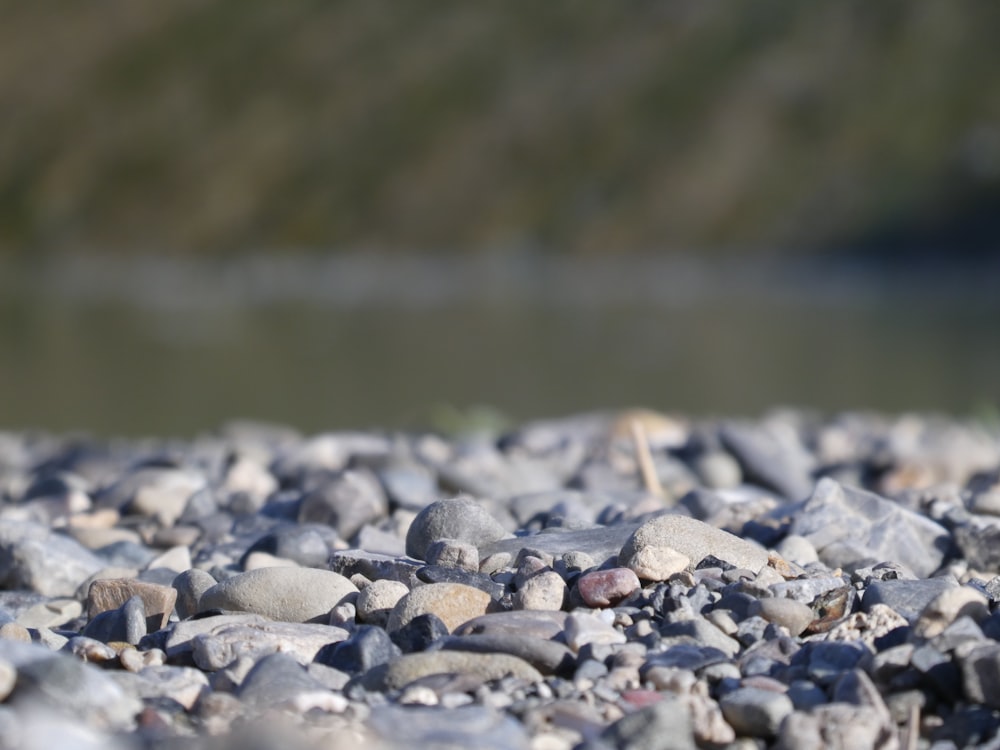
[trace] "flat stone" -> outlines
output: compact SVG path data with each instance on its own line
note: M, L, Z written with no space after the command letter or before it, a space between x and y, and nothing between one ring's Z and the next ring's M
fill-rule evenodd
M477 588L485 592L495 600L501 599L506 592L505 584L495 581L487 575L458 568L433 565L428 565L418 569L416 575L419 580L426 583L451 583L460 584Z
M530 664L543 674L548 675L559 674L565 676L575 667L575 656L569 648L559 642L518 634L448 636L440 640L433 645L434 650L457 651L465 651L477 653L505 653L522 659Z
M665 643L689 643L708 646L717 649L731 657L736 655L740 649L740 642L723 633L720 629L701 617L697 617L687 620L682 620L664 625L659 631Z
M584 553L598 565L618 555L619 551L640 524L634 523L624 523L611 526L602 526L586 529L573 529L551 528L535 534L496 541L479 547L480 555L482 560L499 553L506 553L515 559L523 550L538 550L555 557L571 553Z
M311 491L303 498L299 508L298 519L299 523L317 523L332 526L343 539L350 539L367 523L378 519L388 513L388 500L376 476L368 470L348 470L335 475L326 482Z
M451 539L472 544L480 548L506 536L506 530L486 510L480 503L466 496L435 502L420 511L411 523L406 536L406 555L419 559L425 559L428 547L434 542L443 539Z
M221 582L204 592L199 602L199 612L215 608L224 610L256 613L278 620L289 622L325 621L330 611L344 600L357 594L358 590L347 578L331 571L305 568L278 568L260 569L243 573Z
M177 599L177 590L171 587L142 582L135 579L119 578L117 579L99 579L91 583L87 597L87 605L88 617L92 618L102 612L117 609L134 596L139 596L143 603L147 619L147 627L151 632L166 626Z
M309 674L299 662L287 653L274 653L259 659L252 669L248 672L236 692L237 697L247 705L262 709L273 707L290 706L297 696L304 693L326 693L328 688Z
M832 479L824 478L817 485L812 495L793 516L789 533L804 537L815 547L820 557L827 565L836 566L868 558L902 563L923 578L929 577L941 566L950 542L947 530L927 517L913 512L874 493L841 485Z
M334 551L331 555L327 565L331 570L349 578L354 575L360 574L371 580L387 579L401 582L409 587L413 585L416 571L424 565L421 561L403 556L390 555L358 549Z
M405 625L416 616L427 613L437 615L450 631L477 616L485 614L492 600L488 594L478 589L461 584L449 583L434 583L420 586L412 590L398 602L391 612L386 627L389 632L397 630Z
M904 618L911 624L915 623L921 613L934 599L945 591L957 587L957 582L950 578L931 578L916 580L894 580L874 581L867 587L861 601L862 609L867 612L876 604L882 604L888 607Z
M577 590L586 604L591 607L610 607L614 606L635 592L640 589L640 582L636 574L628 568L613 568L594 571L581 575L577 582Z
M631 559L640 550L646 547L668 547L689 558L694 567L709 555L739 568L744 568L756 573L768 564L768 553L763 547L689 517L677 515L662 515L647 521L633 533L621 548L619 559Z
M610 622L598 616L582 611L577 611L568 615L565 621L565 629L564 634L567 645L575 652L579 652L587 644L606 645L621 644L627 641L625 634L614 628Z
M813 488L812 472L815 467L815 460L802 443L792 426L775 420L761 425L735 422L725 423L718 433L722 443L738 461L747 480L776 491L789 500L797 501L808 497Z
M337 627L312 623L275 622L274 621L221 623L208 631L194 635L189 642L194 663L203 670L213 671L223 669L243 657L256 661L269 654L280 652L286 654L302 664L306 664L314 660L318 652L325 646L345 640L349 635L348 631ZM168 647L167 653L176 653L177 649Z
M191 667L164 665L145 666L138 673L124 672L111 672L116 680L130 693L146 701L164 698L175 701L189 711L193 708L201 696L209 692L209 681L204 672Z
M525 610L488 613L471 619L454 630L455 635L521 635L548 640L556 637L564 630L569 613L543 610Z
M63 598L55 598L30 607L17 616L16 622L25 627L31 628L48 627L56 627L63 625L80 616L83 611L82 605L75 599Z
M671 547L663 546L646 545L637 549L629 555L620 557L618 562L622 566L631 570L641 579L651 581L665 581L675 574L691 568L690 558Z
M959 660L962 676L962 683L965 696L970 702L982 704L1000 710L1000 646L994 642L974 647Z
M510 676L530 682L540 682L544 679L539 672L524 660L508 654L459 651L433 651L429 652L406 654L365 674L363 681L365 688L371 690L391 690L400 689L415 680L435 674L454 674L471 675L484 682Z
M719 705L726 720L739 735L766 738L775 737L785 717L795 710L792 701L785 693L754 687L740 687L722 696L719 701Z

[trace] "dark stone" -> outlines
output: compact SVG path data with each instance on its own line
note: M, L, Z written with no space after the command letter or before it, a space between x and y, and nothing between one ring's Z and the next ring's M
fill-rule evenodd
M494 600L499 600L506 592L506 587L501 583L495 581L487 575L475 573L457 568L435 565L426 565L416 571L417 579L427 583L457 583L470 586L485 592Z
M240 566L244 568L247 556L254 552L264 552L280 558L292 560L303 566L321 568L326 566L331 552L331 543L335 541L337 536L331 529L314 524L305 524L278 528L264 535L250 546L240 561Z
M695 566L695 570L699 570L715 568L721 569L723 571L733 570L736 566L724 560L722 560L713 555L707 555Z
M660 653L650 656L644 664L641 670L641 675L649 668L655 666L675 667L692 671L697 671L711 665L729 661L729 657L722 651L713 647L690 644L677 644Z
M542 674L568 676L572 673L576 663L576 659L572 651L561 643L536 637L511 634L448 636L433 643L432 649L468 651L480 653L504 653L519 657L538 669Z
M390 638L386 631L379 627L362 625L357 627L347 640L326 645L317 653L314 661L347 673L360 674L377 665L386 663L393 658L401 654L401 650Z
M279 652L263 657L247 674L236 692L237 697L248 705L263 708L277 705L292 698L301 692L326 691L325 686L307 673L305 669L292 656Z
M687 706L683 701L675 698L664 698L658 702L627 715L613 723L602 732L600 739L616 748L634 750L697 750L691 720Z
M403 653L412 653L426 650L435 641L449 634L448 628L440 618L435 615L429 613L419 615L390 635L392 641L400 648Z
M942 592L958 585L952 578L931 578L927 579L910 580L890 579L872 582L865 591L861 604L863 611L869 612L874 604L884 604L903 617L912 625L926 606Z

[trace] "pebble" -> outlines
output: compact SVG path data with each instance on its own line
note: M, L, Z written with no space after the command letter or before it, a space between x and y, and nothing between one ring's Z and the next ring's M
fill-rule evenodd
M489 594L471 586L454 583L433 583L417 587L401 598L393 608L387 621L386 628L390 633L404 626L417 616L425 614L433 614L439 618L450 632L469 620L480 615L485 614L492 600Z
M333 608L342 601L357 594L358 590L346 577L332 571L279 567L274 567L245 572L214 585L202 594L199 601L199 612L215 608L224 610L257 613L279 621L300 622L325 619Z
M506 536L506 531L485 509L481 504L468 497L458 497L435 502L420 511L410 525L406 535L406 554L417 559L426 559L427 549L433 542L445 539L451 539L472 544L479 548Z
M96 441L0 432L0 735L28 737L20 746L111 747L198 743L208 734L218 746L444 746L584 750L614 747L982 747L1000 728L1000 619L995 499L1000 436L945 420L847 415L830 420L785 411L751 423L669 420L670 429L649 442L670 506L642 490L632 437L616 413L538 422L511 431L448 437L425 434L327 433L309 439L282 428L237 426L190 441ZM443 500L441 491L473 494Z

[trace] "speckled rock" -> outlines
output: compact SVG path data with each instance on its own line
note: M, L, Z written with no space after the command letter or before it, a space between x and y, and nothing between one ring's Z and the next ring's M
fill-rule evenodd
M632 560L641 549L649 547L657 548L668 547L689 558L691 565L696 565L710 555L736 567L758 572L768 563L767 551L753 543L689 517L677 515L662 515L646 522L633 533L621 548L619 559Z
M358 589L346 578L334 572L315 569L277 567L260 569L240 574L217 584L203 593L199 602L199 612L214 608L231 611L256 613L278 620L291 622L323 621L335 606L350 597L356 596Z

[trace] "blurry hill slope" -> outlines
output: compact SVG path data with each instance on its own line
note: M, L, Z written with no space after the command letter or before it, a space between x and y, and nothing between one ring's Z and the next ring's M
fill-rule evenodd
M1000 4L984 2L636 3L582 5L563 1L515 4L447 2L420 4L178 0L168 3L110 0L104 3L1 3L0 58L0 256L31 256L43 250L159 250L224 254L248 248L379 247L453 251L515 242L575 253L613 253L668 248L759 248L771 253L845 246L987 252L1000 231L1000 74Z

